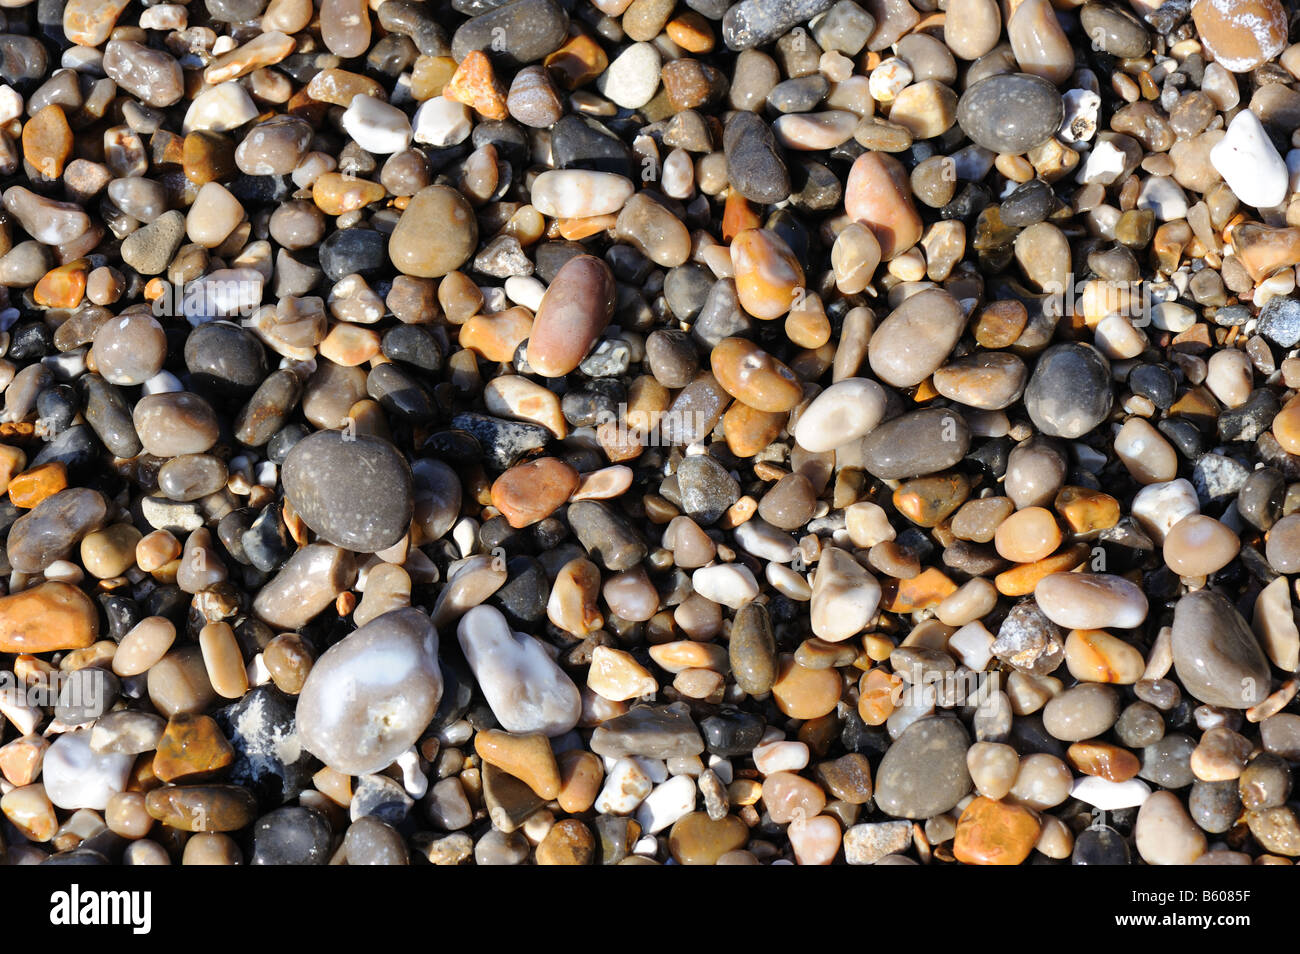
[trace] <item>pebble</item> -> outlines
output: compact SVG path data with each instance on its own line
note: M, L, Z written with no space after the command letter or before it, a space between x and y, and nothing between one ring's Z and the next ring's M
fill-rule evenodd
M1241 201L1262 209L1281 205L1288 192L1289 176L1284 162L1270 141L1258 117L1250 110L1243 110L1229 124L1226 133L1209 152L1210 162Z
M927 818L950 810L969 792L972 784L964 756L971 742L964 729L956 721L942 717L931 717L918 720L904 730L885 753L876 774L876 804L888 814L902 818Z
M561 377L575 369L612 318L615 302L613 277L608 267L593 255L572 257L556 274L539 307L528 338L527 359L530 368L546 377Z
M964 330L966 318L957 302L947 292L940 289L926 289L909 298L887 316L872 336L868 348L868 357L872 371L886 383L896 387L911 387L919 384L942 365Z
M1175 607L1172 642L1173 664L1180 681L1192 696L1202 702L1230 709L1245 709L1258 704L1267 696L1270 684L1268 663L1254 635L1236 610L1222 597L1209 591L1201 590L1182 596Z
M505 617L494 606L476 606L463 616L457 628L458 640L477 681L501 724L508 731L522 734L537 733L548 736L562 735L576 725L581 711L581 700L577 688L547 654L540 643L530 636L512 631Z
M438 637L425 613L408 608L382 615L331 647L314 663L298 698L296 720L302 745L331 767L355 776L384 769L415 742L433 716L443 692L443 679L437 659Z
M1155 865L1189 865L1206 852L1207 839L1188 815L1181 802L1170 791L1153 792L1143 803L1134 826L1134 837L1137 850L1145 862Z
M217 864L565 864L1272 863L1300 855L1289 768L1300 742L1289 708L1299 643L1289 586L1300 565L1300 521L1287 494L1296 470L1300 236L1289 208L1297 58L1279 0L1155 4L854 1L453 0L451 13L406 0L213 0L203 7L72 2L8 10L0 79L6 243L0 256L0 497L8 585L0 599L0 648L22 684L59 672L49 706L0 699L14 733L0 750L9 861ZM992 670L1003 679L978 705L921 690Z
M1026 73L1004 73L987 76L970 85L962 95L957 107L956 119L963 132L978 145L995 153L1018 154L1027 152L1043 144L1061 127L1064 113L1061 97L1050 81L1040 76ZM1032 27L1027 33L1033 35Z
M1039 356L1024 393L1025 406L1036 427L1046 435L1070 439L1081 437L1099 424L1110 413L1113 398L1109 383L1110 374L1109 363L1093 348L1085 344L1067 343L1050 346Z
M964 864L991 865L1018 865L1028 857L1039 837L1042 825L1032 812L1023 806L1005 803L980 796L971 801L962 812L958 820L953 846L954 856Z
M380 438L358 435L351 439L337 431L320 431L296 443L283 463L281 474L287 498L303 521L331 544L362 552L379 552L398 542L407 531L413 512L410 466L390 443Z
M922 237L922 223L911 197L910 181L901 163L888 154L868 151L855 160L845 185L845 210L850 218L866 226L879 242L881 260L890 261L913 247Z
M478 237L477 226L469 204L460 193L443 185L429 185L412 196L388 240L388 254L393 263L402 274L426 278L439 278L459 268L473 253ZM431 241L426 224L431 221L449 223L449 228L436 230Z
M813 453L823 453L851 443L870 434L883 418L887 405L886 394L877 382L864 378L851 378L836 382L815 397L809 405L801 411L793 435L800 446Z

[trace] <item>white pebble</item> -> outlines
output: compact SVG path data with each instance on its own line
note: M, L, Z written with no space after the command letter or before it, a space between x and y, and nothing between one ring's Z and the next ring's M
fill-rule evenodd
M625 758L617 761L612 768L607 769L604 784L594 804L595 811L600 814L628 814L634 811L652 790L653 782L637 763L631 759Z
M441 148L459 144L469 137L472 130L472 117L469 107L439 94L423 102L416 111L413 120L413 138L417 142Z
M754 749L752 755L756 767L761 774L768 775L782 771L799 772L808 765L810 753L807 745L801 742L781 740L762 743Z
M1131 509L1132 515L1157 545L1162 545L1168 532L1178 521L1191 514L1199 513L1199 504L1195 489L1191 483L1183 477L1172 481L1149 484L1134 496Z
M1242 203L1261 209L1275 208L1284 201L1288 192L1289 175L1286 165L1268 137L1257 116L1245 108L1232 120L1223 139L1210 150L1210 161Z
M759 586L752 573L747 567L737 564L721 564L698 569L692 575L692 586L695 592L707 599L736 610L759 596Z
M636 814L637 821L645 832L652 834L662 831L695 809L697 788L694 779L687 775L680 775L671 778L656 787L638 806Z
M90 729L67 732L55 739L45 754L42 769L42 780L51 802L58 808L72 810L84 808L99 811L106 809L110 796L124 790L134 759L131 755L110 753L96 754L90 748Z
M546 289L544 284L538 279L532 276L516 276L509 276L504 283L504 290L507 298L516 304L524 306L535 312L538 308Z
M401 110L372 96L356 94L341 119L344 131L363 149L370 153L385 155L402 151L409 147L412 136L410 121Z
M1106 186L1113 184L1126 168L1126 155L1108 140L1101 140L1091 151L1075 180L1081 184L1100 184Z
M1137 207L1143 210L1150 209L1154 211L1158 220L1167 222L1185 218L1188 211L1187 196L1175 180L1167 176L1150 176L1138 196Z
M248 92L237 81L227 81L219 84L199 94L190 105L182 122L182 131L186 134L195 131L223 132L238 128L258 116L258 110Z
M1056 138L1066 144L1089 141L1096 133L1101 100L1097 92L1087 89L1071 89L1062 94L1064 109L1064 119Z
M650 101L658 90L660 82L661 57L657 48L649 42L638 42L631 45L615 58L597 80L597 88L601 94L619 106L629 109L638 109Z
M6 124L22 116L24 109L24 101L22 96L8 84L0 85L0 124Z
M1094 776L1085 776L1075 781L1071 791L1071 796L1104 811L1112 811L1142 805L1150 794L1150 787L1139 779L1133 778L1123 782L1113 782L1103 778Z

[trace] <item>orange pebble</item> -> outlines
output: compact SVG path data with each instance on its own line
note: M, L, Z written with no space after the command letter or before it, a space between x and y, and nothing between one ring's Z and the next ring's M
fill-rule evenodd
M9 486L8 491L11 502L16 507L27 509L33 508L46 499L64 489L68 486L66 466L62 462L53 461L32 468L14 477Z

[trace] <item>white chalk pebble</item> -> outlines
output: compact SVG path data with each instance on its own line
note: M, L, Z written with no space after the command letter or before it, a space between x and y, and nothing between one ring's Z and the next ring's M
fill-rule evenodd
M637 808L636 815L637 821L645 832L652 834L664 830L695 809L697 788L694 778L687 775L677 775L656 786Z
M469 137L472 129L472 116L469 106L440 95L424 101L415 112L412 122L412 135L416 142L442 148L459 144Z
M50 800L56 807L67 810L86 809L104 811L112 794L125 790L127 780L134 758L130 755L110 753L97 754L90 747L90 729L65 732L56 738L44 755L41 777Z
M1242 109L1231 122L1224 137L1210 151L1210 161L1237 197L1244 203L1260 209L1269 209L1280 205L1286 198L1290 178L1286 164L1273 145L1257 116L1248 109Z
M402 151L409 147L412 137L410 121L402 110L371 96L359 93L352 100L341 121L345 132L363 149L374 154L385 155Z

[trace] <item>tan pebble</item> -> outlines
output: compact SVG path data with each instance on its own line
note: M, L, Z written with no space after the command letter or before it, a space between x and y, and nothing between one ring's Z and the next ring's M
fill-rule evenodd
M1091 682L1130 685L1142 677L1145 666L1141 653L1133 646L1102 630L1076 629L1070 631L1065 643L1065 661L1072 676L1082 682Z
M993 540L998 553L1006 559L1019 563L1032 563L1051 555L1061 543L1062 535L1053 513L1041 507L1028 507L1013 514L998 526Z
M561 792L561 774L549 742L545 736L538 734L519 735L497 730L482 730L475 735L475 751L484 761L521 780L541 798L548 800L556 797Z
M736 292L740 303L746 312L759 319L772 319L785 315L798 300L806 281L803 269L787 244L776 233L766 229L747 229L734 236L730 247L731 259L735 274Z
M900 161L885 153L868 152L858 157L851 168L845 188L845 210L850 218L867 226L879 241L881 260L888 261L915 245L922 236L923 224L913 202L909 178Z
M624 701L653 695L658 689L658 684L654 677L627 652L599 645L593 650L587 680L587 686L604 698L614 701Z
M1240 550L1241 542L1236 533L1212 517L1192 513L1178 521L1168 532L1164 541L1163 554L1166 565L1175 573L1184 577L1204 577L1216 572L1232 561Z
M211 685L218 695L230 699L240 698L248 690L248 681L243 658L232 628L227 623L219 622L204 626L199 635L199 643L205 668Z

